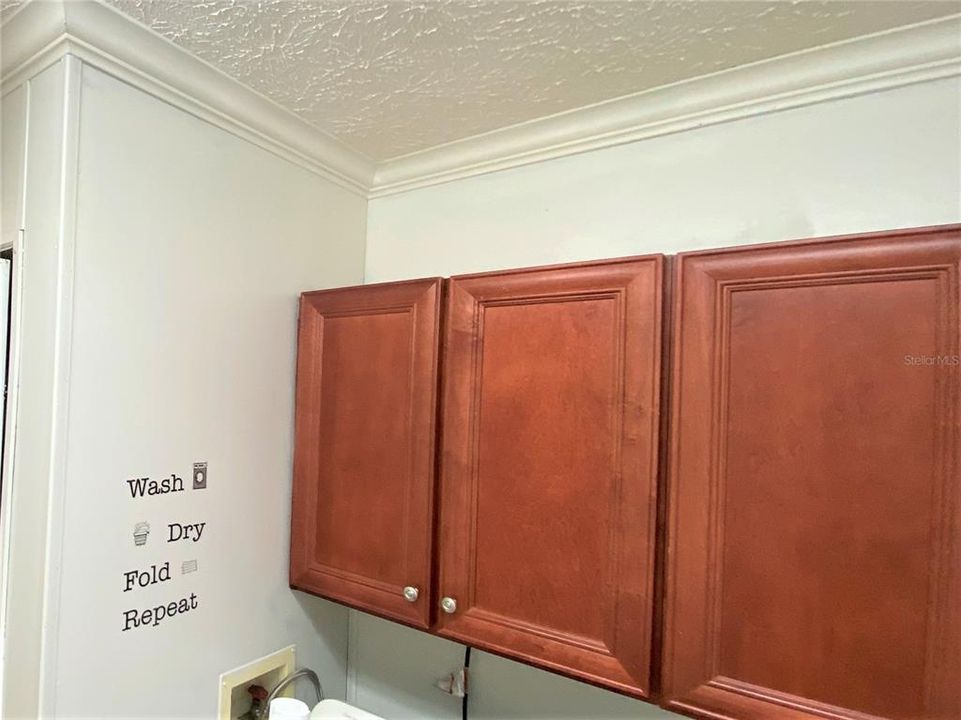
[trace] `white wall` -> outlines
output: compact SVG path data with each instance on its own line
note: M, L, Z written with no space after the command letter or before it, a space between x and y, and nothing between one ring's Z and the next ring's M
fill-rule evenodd
M961 156L959 126L961 90L955 78L718 125L390 196L370 201L366 282L644 253L661 252L959 221L961 217Z
M21 85L0 98L0 244L5 248L12 247L18 238L19 229L22 225L22 207L24 176L23 171L25 152L28 90L26 85ZM0 481L0 497L5 498L0 504L0 636L5 639L8 634L6 624L7 593L6 572L10 563L8 532L11 519L9 512L9 482L3 487L9 473L4 469ZM0 641L0 716L3 710L3 686L6 676L3 658L6 648L6 641ZM12 443L6 454L12 456ZM25 680L20 680L18 685L23 685Z
M209 718L216 714L219 673L294 642L300 664L316 668L330 696L345 696L347 610L287 588L297 294L302 290L361 282L367 200L85 65L74 60L79 86L75 230L64 247L51 242L49 250L67 258L67 276L56 291L66 304L57 322L67 331L65 398L54 421L63 455L62 484L52 503L47 569L42 701L45 714L58 717ZM196 593L198 608L154 627L123 630L125 610L151 607ZM185 479L186 492L133 500L125 479L173 474ZM170 560L171 581L125 593L123 572ZM168 522L207 523L198 543L166 543ZM208 489L190 491L192 462L209 462ZM146 546L134 547L133 524L147 519L153 530ZM180 563L197 558L199 572L181 576ZM14 484L27 483L18 466Z
M961 82L951 79L808 107L657 138L374 200L369 207L365 281L371 282L655 252L662 252L961 221ZM460 647L360 613L352 613L350 656L352 694L358 704L391 718L457 718L460 705L431 688L432 680L460 665ZM646 705L478 652L474 661L471 718L653 718L659 711Z
M65 271L63 235L66 191L65 169L69 164L65 123L68 89L66 62L60 61L4 96L2 121L3 171L3 240L14 244L14 298L8 415L16 415L16 436L9 434L3 479L2 549L3 575L2 621L4 658L0 666L3 693L0 717L36 717L42 660L42 635L49 546L46 519L53 475L60 456L54 417L61 405L58 383L69 338L65 335L60 291ZM24 226L30 227L21 242L18 230ZM15 476L10 474L13 456L17 460ZM32 158L26 167L24 157Z
M26 130L27 100L28 90L26 85L21 85L14 88L0 99L0 160L2 167L0 174L0 245L13 244L22 221L22 208Z

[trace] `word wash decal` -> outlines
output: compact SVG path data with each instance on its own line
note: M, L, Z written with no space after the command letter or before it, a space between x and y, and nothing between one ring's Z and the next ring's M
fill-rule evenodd
M194 491L206 490L208 471L207 462L196 462L186 477L173 473L159 477L135 477L124 480L124 492L137 507L140 518L133 525L128 535L132 556L141 560L121 573L121 587L125 598L130 598L126 609L122 611L121 632L142 628L157 628L180 615L194 612L202 605L197 593L186 587L202 569L195 552L207 536L208 523L179 511L171 517L163 517L160 512L151 512L151 499L164 496L179 496L177 500L165 501L154 508L164 508L170 513L171 504L180 505ZM136 600L138 593L147 593L147 599ZM165 597L157 601L158 589Z

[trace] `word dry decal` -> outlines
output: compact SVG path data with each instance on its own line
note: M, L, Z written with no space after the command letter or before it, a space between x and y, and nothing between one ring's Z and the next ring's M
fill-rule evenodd
M183 540L189 540L193 542L198 542L202 535L206 523L189 524L172 523L168 524L169 537L167 543Z

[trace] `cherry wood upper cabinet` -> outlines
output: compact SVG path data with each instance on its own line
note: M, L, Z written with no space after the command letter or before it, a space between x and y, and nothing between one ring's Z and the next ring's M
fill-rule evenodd
M961 227L951 227L689 254L678 258L663 679L665 707L718 720L867 720L956 720L961 717L961 524L959 333Z
M442 601L437 630L441 635L640 697L649 693L656 510L656 481L659 420L663 257L656 257L456 277L449 283L444 376L438 597Z
M305 293L301 298L297 379L297 396L290 585L419 627L429 626L433 523L434 451L441 279L432 279Z

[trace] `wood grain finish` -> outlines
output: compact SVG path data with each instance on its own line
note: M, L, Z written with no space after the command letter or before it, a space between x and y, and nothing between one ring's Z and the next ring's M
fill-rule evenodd
M459 603L455 613L439 615L439 634L638 697L649 693L656 511L656 485L659 418L663 257L656 257L457 277L449 282L443 411L439 596L451 596Z
M434 498L434 455L441 279L433 279L306 293L302 296L300 313L290 585L419 627L429 626ZM421 594L415 603L403 598L404 586L416 586Z
M680 255L678 260L663 679L665 707L715 719L954 720L961 718L961 543L959 283L961 228L952 227Z

